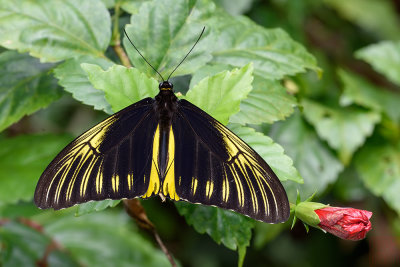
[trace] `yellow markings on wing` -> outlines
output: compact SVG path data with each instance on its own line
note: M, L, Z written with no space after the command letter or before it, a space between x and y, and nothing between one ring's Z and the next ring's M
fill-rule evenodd
M83 177L80 188L80 195L82 198L85 194L87 189L87 185L89 180L89 178L93 170L93 168L98 159L99 158L93 158L90 163L87 169L86 169L84 174Z
M75 153L75 160L79 158L79 162L75 170L72 171L74 171L73 175L68 184L68 186L66 194L66 200L70 200L72 196L72 194L75 184L76 179L84 164L88 159L90 157L91 151L89 147L88 146L84 146L76 155Z
M229 183L226 171L225 165L222 167L224 167L224 171L223 184L222 188L223 200L224 202L228 202L229 196Z
M198 183L198 179L197 179L193 177L192 178L191 187L192 195L194 196L196 192Z
M89 130L80 136L75 142L78 144L85 143L89 143L92 148L98 148L102 141L103 141L105 134L110 126L117 120L117 117L113 116L111 116L93 128Z
M131 191L133 186L133 173L129 173L127 177L129 191Z
M235 170L233 166L229 165L228 165L230 170L233 175L235 184L237 189L239 203L240 207L244 207L245 198L244 193L243 186L241 181L239 177L237 172Z
M241 139L229 132L226 128L219 124L215 124L215 126L221 133L225 143L226 148L230 157L227 165L233 175L238 194L239 205L243 207L244 203L244 194L242 181L246 183L248 190L249 188L251 202L255 213L259 211L259 203L260 198L257 198L257 194L261 194L262 204L264 205L266 214L270 214L269 203L267 195L266 188L269 189L273 198L276 209L278 212L278 207L275 195L271 187L268 182L267 178L270 178L268 172L264 170L255 157L253 151ZM224 192L225 188L229 188L228 180L223 179L223 199L225 202L229 194ZM250 171L254 179L250 179Z
M141 197L146 198L152 196L153 193L158 194L160 186L160 181L158 172L159 168L158 163L159 145L160 135L159 128L159 124L154 135L153 144L152 158L152 162L150 176L149 186L147 192Z
M174 165L175 165L174 161L175 153L175 140L173 132L172 127L170 129L168 141L168 154L167 171L163 184L163 191L162 191L164 196L168 196L168 194L171 199L178 201L180 197L176 194L175 183L175 170Z
M113 174L112 179L112 189L114 193L117 193L119 188L119 175L117 174Z
M208 180L206 184L206 196L210 199L213 193L214 183L210 180Z
M101 194L102 190L103 180L103 160L100 165L99 170L97 174L95 182L96 192L97 194Z
M250 192L251 198L253 205L253 212L256 213L258 212L258 202L256 192L254 188L253 184L249 175L246 168L246 165L249 166L248 163L242 154L239 154L235 161L237 166L239 167L240 171L245 179Z
M74 141L70 149L59 161L57 168L58 169L48 187L47 190L46 200L48 199L52 186L56 186L54 198L54 202L58 203L60 199L62 190L65 185L67 186L65 195L64 197L67 201L71 199L73 191L76 186L76 182L79 173L83 171L81 182L79 189L79 193L81 197L85 194L89 178L95 164L99 158L95 154L99 152L98 148L103 140L107 131L117 118L112 116L83 134ZM101 193L102 176L101 171L99 171L96 180L96 189L97 193ZM85 164L89 159L91 158L89 163L84 171L82 169ZM55 181L58 176L59 178L58 182ZM75 165L75 169L70 169ZM74 161L79 160L77 164Z

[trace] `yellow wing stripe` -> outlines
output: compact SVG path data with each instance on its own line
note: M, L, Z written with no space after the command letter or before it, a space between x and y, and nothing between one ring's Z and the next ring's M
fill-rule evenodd
M223 199L224 202L228 202L229 196L229 184L228 177L226 171L225 165L223 165L224 170L223 185L222 189Z
M231 171L233 175L237 190L239 203L240 207L244 207L244 202L245 200L243 186L239 177L238 176L237 172L235 171L233 166L229 165L228 166Z
M198 179L197 179L193 177L192 176L192 181L191 185L192 195L194 196L196 192L198 184Z
M103 160L102 160L100 165L99 170L96 177L96 184L95 182L96 188L96 192L97 194L101 194L102 190L103 180Z
M150 176L149 186L147 191L142 197L146 198L158 193L159 191L160 185L160 181L158 172L159 168L158 164L159 144L160 137L159 124L154 135L153 144L152 158L152 162Z
M238 190L238 196L240 206L244 205L244 198L242 185L234 166L237 167L244 178L249 189L254 212L258 211L258 199L256 193L261 193L266 214L269 215L270 211L270 207L267 195L265 189L268 188L273 198L276 212L278 212L278 206L276 198L272 189L265 177L266 176L270 178L268 173L264 171L252 154L252 152L246 143L236 136L231 134L226 128L216 123L216 127L220 132L224 140L229 156L228 162L231 161L231 164L228 165L235 179L235 183ZM252 173L256 180L256 184L251 182L246 166L251 169ZM223 199L227 196L223 191ZM225 187L223 181L223 190ZM257 189L253 186L257 185ZM267 187L263 186L264 183Z
M213 193L214 183L210 180L208 180L206 184L206 195L209 199L211 198Z
M127 178L128 186L129 190L132 190L133 184L133 173L129 173Z
M119 189L119 176L118 174L114 174L112 177L112 188L114 193L117 193Z
M48 199L51 189L54 184L56 178L62 173L56 186L56 190L54 198L54 202L57 204L61 196L61 192L66 180L67 176L71 169L75 160L80 157L78 165L74 171L73 169L73 175L70 181L69 181L65 196L64 196L67 201L71 199L75 185L77 176L88 159L93 153L98 152L98 147L101 143L108 129L116 119L116 117L110 117L95 127L83 134L75 140L74 145L67 154L62 157L59 161L58 170L49 185L47 190L46 201ZM91 172L96 160L92 159L88 167L83 176L79 190L81 196L83 196L86 191L87 183ZM101 189L96 191L101 191Z
M180 197L176 194L175 183L175 169L174 165L175 165L174 161L175 153L175 140L173 131L171 126L170 130L168 142L168 154L167 171L164 182L163 183L163 194L164 196L168 196L168 194L171 199L178 201Z
M79 156L81 156L80 160L78 164L78 165L74 171L74 172L73 176L68 185L66 196L66 200L70 200L71 198L73 189L75 185L75 182L79 172L80 172L82 167L87 160L90 155L90 149L88 146L84 146L81 151L77 154L76 153L75 158L79 158Z
M80 188L80 196L82 197L84 196L86 192L89 179L90 176L93 170L93 168L95 164L98 160L98 158L93 158L90 163L83 176L83 177Z

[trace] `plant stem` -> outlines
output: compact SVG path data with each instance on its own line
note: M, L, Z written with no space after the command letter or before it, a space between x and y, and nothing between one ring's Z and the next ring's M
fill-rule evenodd
M167 248L158 234L158 233L152 222L149 220L145 211L145 210L141 204L138 199L126 199L128 200L123 200L124 206L128 215L134 219L140 228L144 229L148 231L153 234L154 237L161 249L167 257L172 267L176 267L176 264L172 256L172 255Z
M121 36L119 30L119 17L121 12L119 3L118 2L115 6L115 13L113 17L113 27L111 44L113 48L113 49L119 58L122 64L126 67L132 67L132 66L128 57L124 49L122 48L120 38Z

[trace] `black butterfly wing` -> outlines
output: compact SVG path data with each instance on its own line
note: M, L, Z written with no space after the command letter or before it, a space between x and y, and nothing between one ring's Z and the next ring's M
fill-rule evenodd
M174 159L175 187L176 194L182 199L194 203L199 203L233 210L258 220L270 223L284 222L289 218L290 210L287 195L280 181L265 161L251 148L242 140L220 123L203 111L187 101L181 100L178 104L177 112L172 124L175 140L175 155Z
M153 137L150 133L155 133L157 125L157 117L153 108L154 99L146 98L130 106L111 116L81 135L64 148L49 165L41 176L36 188L34 199L37 206L41 208L48 208L61 209L92 200L132 198L144 195L149 187L149 178L150 178Z

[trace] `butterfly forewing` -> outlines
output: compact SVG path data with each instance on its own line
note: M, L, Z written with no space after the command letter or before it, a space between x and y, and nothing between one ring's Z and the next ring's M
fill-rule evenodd
M288 200L284 189L279 180L268 165L254 150L228 129L203 111L187 101L181 100L178 105L178 111L172 122L172 127L176 141L175 156L175 181L176 192L179 197L190 202L216 206L236 211L262 221L272 223L282 222L288 219L290 210Z
M157 126L157 117L153 109L154 99L146 98L122 110L98 124L77 138L61 151L45 170L40 179L36 188L34 200L38 207L59 209L69 207L76 204L94 200L132 198L144 195L148 188L150 172L153 137L148 133L154 133Z

